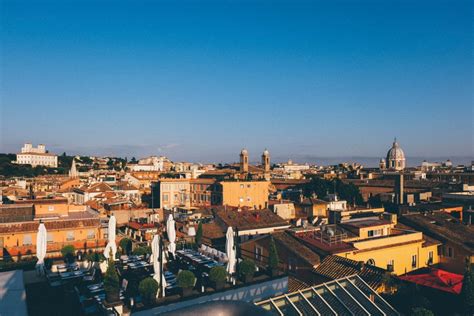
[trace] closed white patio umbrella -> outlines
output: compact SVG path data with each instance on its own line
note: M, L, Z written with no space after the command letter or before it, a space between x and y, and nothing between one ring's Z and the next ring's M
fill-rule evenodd
M47 249L47 231L45 225L41 222L38 228L38 229L36 245L36 255L38 259L37 264L36 264L39 271L41 271L43 266L44 266L44 259L46 255Z
M166 226L169 242L168 250L173 254L173 257L175 255L176 247L175 240L176 242L176 233L175 222L173 218L172 214L170 214L167 221Z
M163 298L165 295L165 289L167 285L166 282L164 275L161 272L160 263L159 258L160 260L159 252L160 254L160 240L158 235L154 235L151 246L152 250L152 255L151 259L153 266L154 271L154 275L153 278L157 281L160 286L161 290L162 288ZM164 254L164 252L162 252L162 260L163 258L161 265L163 265L166 261ZM160 290L158 291L157 296L158 298Z
M115 243L116 235L116 220L114 215L112 215L109 220L108 225L108 242L104 251L104 256L109 260L110 250L112 250L112 254L114 261L116 254L117 250L116 241Z
M234 233L232 227L228 227L228 229L226 235L226 254L228 259L227 266L227 271L231 276L234 272L235 274L236 256L236 252L234 242Z

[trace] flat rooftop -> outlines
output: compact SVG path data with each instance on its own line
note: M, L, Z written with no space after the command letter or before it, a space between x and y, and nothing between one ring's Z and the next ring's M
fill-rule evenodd
M4 272L0 273L0 315L19 316L28 316L26 301L26 293L24 285L23 274L23 270L17 270L13 271Z

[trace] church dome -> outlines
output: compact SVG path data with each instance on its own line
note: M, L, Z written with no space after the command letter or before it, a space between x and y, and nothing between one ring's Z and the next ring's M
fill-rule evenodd
M387 155L387 161L392 160L405 160L405 156L404 152L395 139L392 146L388 152Z
M241 150L241 155L248 155L248 153L247 148L246 150L245 148Z
M405 156L404 152L400 146L399 145L396 139L395 139L392 145L392 146L387 153L386 161L387 165L388 168L398 170L403 170L405 167Z

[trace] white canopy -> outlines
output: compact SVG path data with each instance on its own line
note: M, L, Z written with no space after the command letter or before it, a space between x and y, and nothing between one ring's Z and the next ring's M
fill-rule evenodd
M36 245L36 255L38 259L37 264L37 266L42 266L44 263L44 259L46 255L47 249L47 231L44 224L40 222L38 229Z
M160 286L162 290L163 296L165 295L165 289L167 285L164 275L161 274L160 266L159 257L160 242L159 235L155 235L153 238L151 245L152 251L152 255L151 259L153 266L154 271L154 275L153 278L157 281ZM162 264L166 263L166 259L164 253L165 252L162 252ZM160 291L158 291L157 296L158 297Z
M175 240L176 242L176 235L175 222L173 218L172 214L170 214L167 221L166 226L168 237L170 243L168 247L169 253L170 251L173 255L174 256L175 255L176 247Z
M228 229L226 235L226 252L228 260L227 267L227 271L231 276L234 272L235 274L236 256L236 252L234 244L234 233L232 227L228 227Z
M116 236L116 220L114 215L112 215L109 220L108 225L108 243L104 251L104 256L109 260L110 250L112 250L112 254L114 259L117 251L117 248L115 240Z

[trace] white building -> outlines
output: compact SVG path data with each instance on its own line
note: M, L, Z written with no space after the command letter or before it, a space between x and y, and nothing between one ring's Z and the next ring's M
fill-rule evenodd
M132 171L164 171L166 166L166 164L170 163L169 159L163 156L158 157L156 156L153 156L145 158L139 160L138 163L134 164L128 164L127 167Z
M328 205L328 210L337 211L343 211L347 210L347 201L343 200L339 200L338 196L335 194L329 194L328 196L329 200Z
M17 153L17 160L12 163L21 164L28 164L34 167L37 166L44 166L48 167L57 168L58 166L58 156L50 153L46 151L45 145L39 144L37 148L33 147L31 143L26 143L21 149L21 153Z

